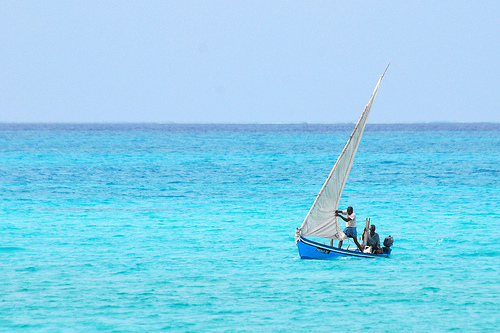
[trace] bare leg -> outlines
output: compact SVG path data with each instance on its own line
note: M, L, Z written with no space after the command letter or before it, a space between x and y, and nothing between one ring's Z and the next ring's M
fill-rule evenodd
M333 247L333 239L331 239L330 242L330 247Z
M362 251L363 253L363 250L361 246L357 240L356 238L353 238L354 241L361 253Z
M339 241L339 245L338 248L342 248L343 241Z

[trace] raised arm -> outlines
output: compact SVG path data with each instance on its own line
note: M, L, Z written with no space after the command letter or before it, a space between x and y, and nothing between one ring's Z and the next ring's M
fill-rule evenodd
M344 214L340 211L336 210L336 216L340 217L341 218L346 222L348 222L352 220L350 217L345 217L340 214Z

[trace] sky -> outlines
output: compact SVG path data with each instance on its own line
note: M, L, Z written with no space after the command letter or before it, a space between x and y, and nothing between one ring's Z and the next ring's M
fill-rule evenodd
M236 1L0 1L0 122L113 123L145 122L162 123L356 123L387 63L391 64L382 82L370 116L370 123L454 122L500 122L499 94L500 90L500 1Z

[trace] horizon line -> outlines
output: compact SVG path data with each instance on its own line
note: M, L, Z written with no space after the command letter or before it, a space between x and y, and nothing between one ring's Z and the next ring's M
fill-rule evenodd
M176 122L172 121L164 122L130 122L126 121L122 122L110 122L106 121L102 122L16 122L0 121L0 125L135 125L139 124L150 125L343 125L354 124L357 122L339 122L335 123L325 122ZM404 125L427 124L500 124L500 122L492 121L478 121L474 122L460 121L431 121L427 122L420 121L416 122L375 122L367 123L367 125Z

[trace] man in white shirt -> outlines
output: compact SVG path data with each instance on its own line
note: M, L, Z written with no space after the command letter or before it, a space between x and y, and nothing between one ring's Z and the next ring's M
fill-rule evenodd
M346 223L346 228L343 230L347 237L349 238L353 238L354 241L361 253L363 250L361 246L357 240L356 219L356 215L353 211L353 207L349 206L346 211L342 211L336 210L336 216L338 216L343 219ZM339 241L339 246L337 247L341 248L342 246L343 241ZM347 217L342 216L341 214L347 215L345 216Z

